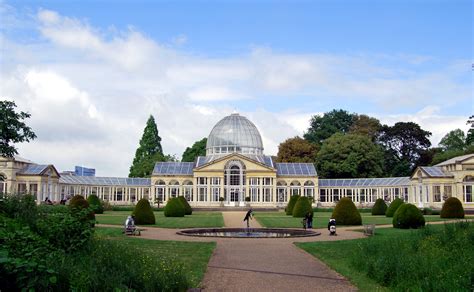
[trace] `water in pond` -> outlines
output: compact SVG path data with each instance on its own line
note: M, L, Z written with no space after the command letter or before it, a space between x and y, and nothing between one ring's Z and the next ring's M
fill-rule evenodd
M190 236L207 237L218 237L241 238L277 238L298 237L315 236L321 234L311 230L286 229L264 228L252 228L248 229L244 228L210 228L208 229L192 229L184 230L177 232L177 234Z

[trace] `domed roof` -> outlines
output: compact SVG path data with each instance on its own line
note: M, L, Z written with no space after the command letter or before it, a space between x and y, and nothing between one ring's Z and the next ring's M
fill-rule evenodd
M240 116L238 113L234 113L229 116L226 116L215 125L210 134L207 141L206 150L206 155L224 154L238 152L236 153L253 154L263 154L263 145L261 137L258 130L254 124L244 116Z

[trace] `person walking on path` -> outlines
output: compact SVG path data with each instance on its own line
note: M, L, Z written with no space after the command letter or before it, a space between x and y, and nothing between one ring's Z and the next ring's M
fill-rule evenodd
M252 209L248 209L250 210L247 212L243 221L246 221L247 223L247 230L250 226L249 220L252 219L253 216L252 211L253 213Z
M312 212L308 212L306 216L307 227L308 229L312 229L313 225L313 214Z

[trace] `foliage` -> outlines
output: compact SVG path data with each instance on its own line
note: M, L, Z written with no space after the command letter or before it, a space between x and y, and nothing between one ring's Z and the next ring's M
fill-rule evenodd
M467 122L468 125L470 125L470 127L467 133L465 142L468 147L474 145L474 115L472 116L470 116Z
M474 225L463 222L455 224L447 224L443 226L428 226L422 229L393 236L375 236L367 240L355 242L352 246L347 248L352 249L351 265L355 270L362 271L370 278L393 291L470 291L474 282L474 240Z
M184 207L185 211L185 215L192 215L193 210L192 209L192 208L184 196L179 196L178 198L181 202Z
M16 105L15 102L5 100L0 102L0 155L4 157L14 157L14 155L18 154L17 150L13 144L15 143L28 142L36 138L36 134L24 122L25 119L30 118L30 114L26 112L15 112Z
M373 207L372 208L371 214L374 215L385 215L387 208L387 206L384 200L380 198L378 199L377 199Z
M414 168L416 161L420 158L421 154L431 146L429 138L431 136L431 132L423 130L418 124L411 122L399 122L392 126L383 125L381 129L381 133L378 139L378 141L387 151L393 158L396 162L396 164L401 163L409 166L410 169ZM387 166L392 169L397 166L390 164ZM400 173L391 173L394 175L399 175Z
M369 137L373 141L375 141L382 127L379 120L375 118L364 115L360 115L354 114L353 122L349 129L349 133L354 134L364 135Z
M149 201L146 199L140 199L134 209L133 214L135 217L135 224L142 225L151 225L155 224L155 218L152 207L150 205Z
M469 151L470 153L469 148L465 150L467 151L459 150L450 150L439 152L434 155L432 160L431 165L435 165L444 161L448 160L452 158L466 154L470 154Z
M349 129L352 124L354 118L354 114L351 114L344 110L340 109L341 110L333 110L324 114L323 116L316 115L311 118L310 122L310 126L307 131L304 135L304 139L312 143L319 145L326 139L330 137L336 133L347 133Z
M70 199L69 208L74 212L78 213L78 215L82 215L87 214L85 215L87 216L83 217L84 221L90 220L89 221L96 219L94 213L92 209L89 209L89 203L85 200L83 196L79 195L76 195ZM86 213L81 211L84 209L86 209L90 211Z
M35 199L32 195L25 194L27 195L12 194L8 195L4 194L0 194L0 213L10 218L18 220L21 223L25 224L29 226L34 227L37 219L37 209Z
M200 140L195 142L192 146L193 147L187 147L184 152L182 156L182 162L194 162L197 157L200 156L205 156L206 154L206 150L207 138L204 138Z
M310 162L314 162L317 149L315 145L300 137L296 136L297 137L287 139L279 145L278 149L277 162L303 162L301 163Z
M393 217L398 208L404 203L402 199L398 198L397 198L391 202L387 209L385 214L387 218L388 217Z
M151 175L154 166L156 161L165 161L164 157L161 144L161 139L158 133L157 125L156 125L154 117L150 115L145 128L141 139L140 140L138 149L136 151L134 160L130 169L129 177L146 177Z
M164 215L167 217L184 217L185 215L185 209L181 202L178 198L173 198L169 199L164 209Z
M286 215L292 215L294 207L298 200L300 196L296 195L292 195L291 197L290 195L290 199L287 206L285 210L286 211Z
M444 136L439 143L439 147L440 146L445 150L464 150L466 147L466 138L464 132L460 129L456 129L451 131Z
M464 209L460 200L454 197L450 197L444 202L440 215L441 218L464 218L465 214Z
M309 213L313 213L311 203L308 198L304 196L300 196L294 206L293 211L292 213L293 217L301 218L306 216Z
M343 178L378 177L383 174L383 152L379 145L374 144L367 136L348 134L344 135L337 133L324 141L317 156L318 173L320 177L329 178Z
M92 195L88 196L87 200L90 206L96 215L97 214L103 214L104 210L101 200L95 195Z
M403 203L397 210L394 215L392 223L394 228L398 228L407 229L412 228L416 229L425 226L425 220L423 215L421 211L413 204Z
M332 214L331 218L336 219L336 224L343 225L362 225L362 218L360 214L355 205L349 197L343 197L337 204Z

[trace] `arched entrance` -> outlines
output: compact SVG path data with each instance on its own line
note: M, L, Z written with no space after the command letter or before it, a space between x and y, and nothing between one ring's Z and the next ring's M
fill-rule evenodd
M245 191L245 165L241 161L237 160L231 160L226 164L224 172L225 199L228 204L240 205L244 205Z

